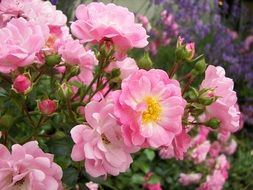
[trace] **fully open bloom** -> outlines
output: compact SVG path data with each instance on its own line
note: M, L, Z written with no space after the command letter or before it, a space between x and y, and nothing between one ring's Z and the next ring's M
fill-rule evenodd
M121 172L125 172L129 167L132 161L130 153L130 149L125 146L122 137L121 131L116 119L113 115L113 111L114 103L104 100L100 102L90 102L85 108L85 114L88 125L79 125L74 127L71 131L71 135L73 140L75 144L72 150L71 156L74 161L78 161L85 160L85 167L87 172L92 176L96 177L109 174L113 175L117 175Z
M23 67L32 64L34 60L36 54L43 46L45 42L45 35L43 29L39 25L33 24L27 21L23 18L19 18L17 19L13 19L8 23L6 27L0 29L0 72L8 73L15 70L19 67Z
M236 105L237 98L236 93L237 92L233 91L234 84L232 79L225 77L225 71L222 67L218 66L217 67L210 65L209 65L205 73L205 78L202 82L201 87L201 89L205 88L209 89L207 88L213 89L212 93L210 93L210 96L218 96L218 98L214 103L207 107L205 115L206 115L207 119L212 118L218 118L221 122L220 128L219 130L223 133L234 132L238 130L240 126L240 112L237 110Z
M98 3L94 2L87 5L80 5L76 10L76 16L77 20L71 24L71 29L72 33L78 38L85 42L93 42L97 43L102 41L100 40L105 40L110 39L113 43L119 50L124 51L134 47L141 48L145 47L148 44L146 32L142 25L135 23L134 14L132 13L126 8L112 4L108 4Z
M62 177L62 170L58 165L53 162L53 155L45 153L40 149L36 141L32 141L23 145L23 146L16 144L12 146L12 153L10 153L6 147L0 144L0 189L3 190L31 189L35 189L48 190L46 189L54 190L58 190L62 189L61 179Z
M122 129L125 142L128 146L153 147L159 147L163 145L170 145L174 137L182 131L182 116L184 112L185 101L181 95L181 90L178 82L169 78L165 71L152 69L148 71L140 70L129 76L129 77L122 81L121 90L114 92L115 109L115 113L122 124Z

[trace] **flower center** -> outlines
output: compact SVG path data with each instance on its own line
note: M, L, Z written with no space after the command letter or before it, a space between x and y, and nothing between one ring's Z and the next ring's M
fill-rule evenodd
M142 122L145 124L152 122L155 122L159 120L160 118L161 108L160 104L155 98L151 97L146 97L146 99L145 100L148 107L146 111L144 113L143 111L142 118Z

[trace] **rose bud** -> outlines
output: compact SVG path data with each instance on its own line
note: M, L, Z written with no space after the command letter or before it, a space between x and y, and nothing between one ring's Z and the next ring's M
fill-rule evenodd
M49 115L53 114L57 109L58 106L58 102L54 100L46 99L45 100L38 102L38 108L42 114Z
M188 53L187 61L188 60L190 60L194 57L195 53L195 43L188 43L188 45L187 43L185 47Z
M26 75L20 75L18 76L17 76L13 83L12 88L16 93L25 94L26 94L30 91L32 87L32 83L30 79L31 78Z

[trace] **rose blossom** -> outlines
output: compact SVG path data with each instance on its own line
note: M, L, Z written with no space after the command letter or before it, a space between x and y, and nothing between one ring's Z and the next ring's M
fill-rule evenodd
M180 173L179 181L182 185L187 186L191 184L198 183L200 180L202 176L202 174L200 173L189 173L191 174Z
M45 190L49 188L49 186L51 190L58 190L63 189L61 184L62 172L61 168L53 162L53 155L45 153L40 149L37 141L32 141L23 145L23 146L16 144L12 146L12 153L10 153L6 147L0 144L0 189L3 190L29 189L36 189Z
M125 172L129 167L132 162L132 159L130 153L130 149L124 145L121 132L120 127L117 123L117 121L113 115L113 110L114 104L110 101L103 100L100 102L90 102L85 108L85 116L88 124L84 125L78 125L74 127L71 131L71 136L75 144L72 150L71 156L74 161L78 161L85 160L85 167L87 172L94 177L110 174L116 176L121 172Z
M106 4L94 2L87 5L79 5L76 10L76 16L77 20L71 24L71 28L72 34L83 41L81 42L93 42L98 43L102 40L106 39L110 39L117 48L118 50L125 51L133 47L142 48L148 44L146 32L142 25L135 23L134 13L132 13L126 8L112 4Z
M205 88L209 89L207 88L213 89L213 95L217 96L218 98L215 102L208 106L207 105L205 116L206 114L207 119L212 118L216 118L220 120L221 122L219 130L223 133L232 132L236 132L239 128L240 113L237 109L236 106L237 98L236 93L237 92L233 91L234 84L232 79L225 77L225 71L222 67L218 66L217 67L210 65L209 65L205 73L205 79L203 80L201 85L201 89Z
M79 65L80 67L80 73L78 76L71 78L72 81L75 80L79 81L85 84L89 84L93 78L93 70L94 66L98 64L98 61L93 51L90 50L86 51L84 47L80 44L78 40L71 40L69 39L64 42L59 48L59 53L67 64L74 65Z
M115 110L115 114L123 125L122 130L125 142L128 146L151 147L159 147L163 145L170 145L176 134L181 134L182 128L181 120L184 112L185 102L181 95L181 90L178 82L169 78L166 72L156 69L152 69L148 71L140 70L134 73L124 80L122 81L121 90L114 92Z
M222 174L220 170L213 170L215 171L211 174L213 175L208 175L206 179L206 183L205 181L201 186L196 189L199 190L222 190L224 184L226 180Z
M89 190L98 190L98 186L99 188L98 184L95 183L91 181L85 184L86 186L86 188L87 186Z
M6 73L10 73L10 72L15 70L19 67L24 67L33 63L36 54L43 46L45 42L45 37L41 27L39 25L33 24L29 22L22 18L13 19L8 23L6 27L0 29L0 42L1 40L0 47L0 72Z

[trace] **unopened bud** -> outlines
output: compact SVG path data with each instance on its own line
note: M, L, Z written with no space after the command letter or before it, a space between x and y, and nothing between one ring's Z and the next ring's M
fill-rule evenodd
M6 114L0 117L0 131L2 127L5 128L10 128L12 126L13 122L13 117L10 115L8 114Z
M68 74L68 77L69 79L80 74L80 66L78 65L73 65L73 67L72 65Z
M176 52L175 51L176 55L177 61L183 60L183 61L187 60L188 61L192 60L193 56L194 58L195 52L195 43L191 42L192 43L184 43L184 38L183 38L179 36L177 41Z
M193 68L191 72L193 76L195 76L203 74L205 72L207 65L204 58L202 59L201 59L196 63L194 68Z
M49 99L45 99L45 100L38 102L38 108L42 114L46 115L50 115L56 112L58 106L58 102L54 100Z
M25 75L20 75L17 77L16 78L13 83L12 88L16 93L22 94L26 94L30 91L32 87L32 83L29 76L24 74Z
M141 69L149 70L152 69L153 63L148 53L146 51L143 56L137 63L138 67Z
M199 102L204 105L206 106L210 105L216 101L217 99L217 95L216 97L212 89L202 89L199 94L200 94L199 97Z
M63 99L69 98L73 95L73 91L71 86L67 83L62 83L64 84L59 85L58 92L58 94L62 100Z
M194 58L195 52L195 43L190 43L186 44L185 48L188 53L188 57L185 58L188 60L192 60L193 56Z
M46 65L50 66L54 66L60 63L61 61L61 56L57 54L51 54L53 55L49 55L45 57L45 61Z
M220 127L220 123L221 123L219 119L215 118L213 118L211 119L206 122L205 121L205 126L210 127L213 129L216 129Z

